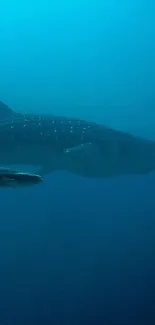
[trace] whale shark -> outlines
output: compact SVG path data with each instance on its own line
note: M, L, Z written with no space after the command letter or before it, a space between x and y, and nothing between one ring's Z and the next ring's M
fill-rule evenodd
M133 174L145 174L155 170L155 142L151 140L135 136L134 135L110 128L104 125L79 119L62 116L57 116L50 114L37 114L19 113L12 109L4 103L0 101L0 164L3 168L6 165L29 165L37 167L39 175L43 176L51 172L63 170L85 177L96 177L100 178L124 175Z

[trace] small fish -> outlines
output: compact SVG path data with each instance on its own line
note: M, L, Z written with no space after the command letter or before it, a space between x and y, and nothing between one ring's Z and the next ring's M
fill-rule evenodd
M0 168L0 187L17 187L34 185L42 182L42 178L41 176L34 173L24 172L22 172L18 170L13 170L9 168Z

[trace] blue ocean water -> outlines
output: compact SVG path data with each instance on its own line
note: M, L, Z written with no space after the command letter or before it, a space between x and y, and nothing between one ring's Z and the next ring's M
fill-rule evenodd
M57 172L46 176L43 184L31 188L13 189L0 189L0 325L43 325L148 325L155 324L155 174L130 176L99 180L85 179L68 173ZM122 1L95 0L19 1L8 0L0 4L0 99L19 112L47 112L53 114L71 116L98 122L151 139L155 139L155 25L154 19L155 5L153 1L138 0Z

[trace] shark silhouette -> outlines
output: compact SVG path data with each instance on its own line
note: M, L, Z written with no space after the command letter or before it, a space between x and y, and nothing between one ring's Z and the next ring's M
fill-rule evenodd
M106 126L77 119L51 115L23 114L17 113L2 102L0 102L0 165L3 166L7 164L11 165L18 164L39 166L39 175L43 175L58 170L64 170L87 177L108 177L125 174L140 174L147 173L155 169L155 142L147 140L119 131L106 127Z
M34 185L42 182L42 178L38 175L33 173L24 172L17 170L13 170L9 168L0 168L0 187L17 187Z

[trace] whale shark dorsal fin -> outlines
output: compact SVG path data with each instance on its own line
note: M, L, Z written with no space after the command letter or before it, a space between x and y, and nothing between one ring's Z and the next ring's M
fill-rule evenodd
M1 101L0 102L0 120L4 120L3 119L11 117L13 115L14 111Z

